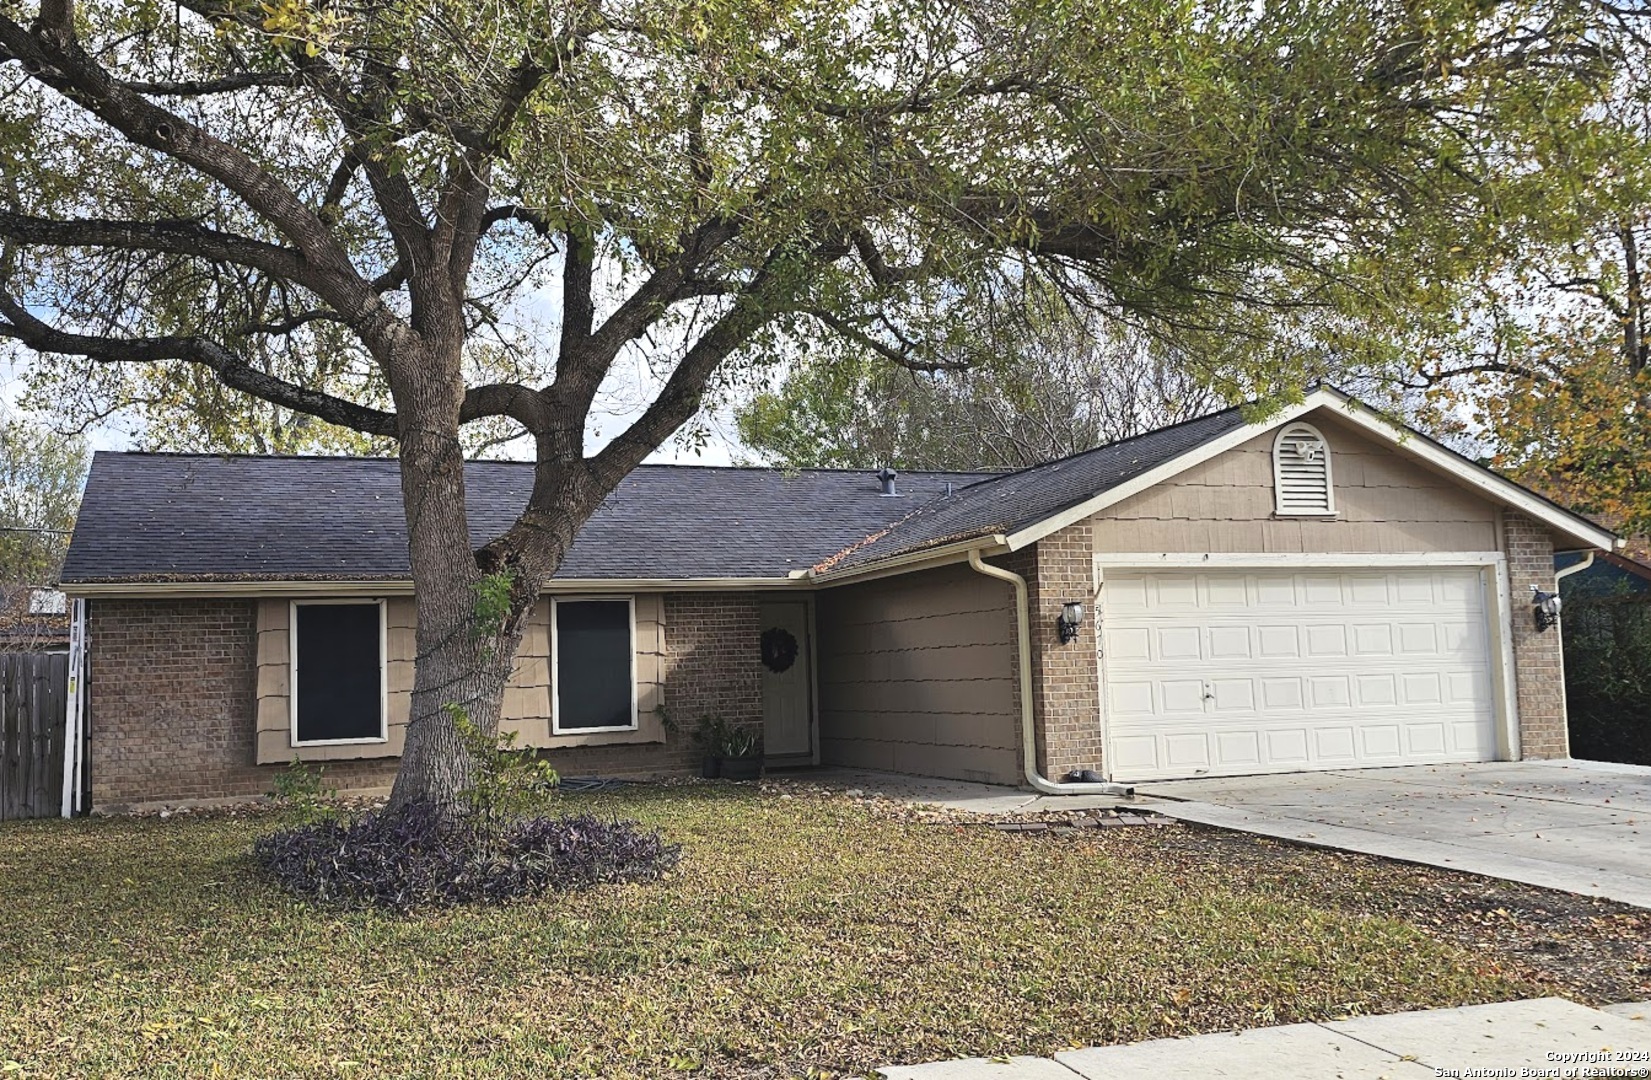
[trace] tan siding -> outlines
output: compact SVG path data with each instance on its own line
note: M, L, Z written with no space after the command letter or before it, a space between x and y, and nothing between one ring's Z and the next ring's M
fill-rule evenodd
M950 567L825 591L817 599L821 761L830 764L1001 783L1018 782L1012 609L1008 587L963 567Z
M1193 552L1197 553L1494 551L1498 547L1496 507L1444 477L1361 435L1323 410L1306 417L1323 433L1330 446L1336 517L1332 519L1275 517L1271 433L1260 436L1096 515L1092 522L1096 552Z

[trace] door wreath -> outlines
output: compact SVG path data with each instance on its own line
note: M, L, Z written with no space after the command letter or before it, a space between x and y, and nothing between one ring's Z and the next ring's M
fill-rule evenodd
M786 629L779 627L772 627L763 632L761 638L761 660L765 667L776 673L782 673L794 666L799 650L797 639Z

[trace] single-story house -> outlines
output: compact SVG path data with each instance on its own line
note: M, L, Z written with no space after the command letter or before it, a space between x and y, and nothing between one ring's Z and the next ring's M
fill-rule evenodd
M1019 472L884 475L854 471L644 466L624 481L586 526L536 608L504 704L504 725L567 775L650 776L695 770L690 728L703 713L762 728L770 766L822 763L1008 784L1089 769L1115 781L1567 755L1560 628L1539 629L1532 599L1555 590L1555 551L1613 550L1612 533L1326 388L1257 423L1235 408ZM414 612L396 463L390 460L98 453L61 581L86 606L91 790L96 808L259 795L293 758L327 763L326 779L342 790L384 789L392 780L408 717L414 655ZM466 472L475 541L494 535L523 505L532 478L528 464L477 461Z

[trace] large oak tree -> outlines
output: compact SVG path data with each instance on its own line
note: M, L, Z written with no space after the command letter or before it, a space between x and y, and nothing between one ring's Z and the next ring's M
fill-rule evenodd
M459 711L491 730L526 615L586 519L627 473L694 417L706 394L762 359L831 335L914 369L957 366L968 313L1036 280L1139 321L1247 332L1256 368L1284 369L1304 343L1295 313L1404 302L1364 279L1374 262L1398 259L1422 281L1472 236L1497 177L1530 161L1527 140L1582 119L1618 55L1618 13L1582 0L1214 0L200 0L88 3L0 0L0 242L0 333L91 381L129 365L207 374L224 388L397 445L418 613L416 682L396 801L425 796L452 808L471 771L453 722ZM467 539L462 430L502 422L532 439L535 483L519 519L476 551ZM592 402L618 363L651 364L659 389L633 422L598 447L586 444Z

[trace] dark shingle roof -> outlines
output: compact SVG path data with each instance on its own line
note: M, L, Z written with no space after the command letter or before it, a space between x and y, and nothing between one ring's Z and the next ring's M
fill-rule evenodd
M984 479L920 508L873 543L867 544L837 562L836 569L850 569L953 541L1018 530L1053 516L1244 425L1239 407L1233 408L1024 470Z
M397 462L381 459L99 453L95 456L61 581L69 584L180 580L405 580L410 577ZM557 576L566 579L665 579L779 577L805 569L863 540L953 486L980 481L981 473L903 473L898 498L883 498L877 478L868 472L643 466L627 477L583 529ZM506 528L525 504L532 479L530 464L478 461L466 467L472 542L478 545Z
M852 569L960 539L1010 532L1043 520L1243 425L1236 408L1032 468L1008 473L902 473L897 498L884 497L871 472L663 466L643 466L627 477L585 526L556 576L573 580L633 579L778 578L811 568ZM410 575L396 461L383 459L99 453L95 456L61 581L67 584L205 580L407 580ZM532 466L514 462L474 462L466 471L473 545L479 545L506 528L526 503Z

